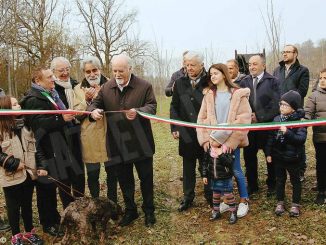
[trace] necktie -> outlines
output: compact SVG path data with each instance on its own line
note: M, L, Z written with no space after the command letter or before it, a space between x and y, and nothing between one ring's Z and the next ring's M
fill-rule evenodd
M256 105L256 100L257 96L256 92L258 81L258 77L253 77L253 84L254 98L254 108Z
M191 82L191 84L193 89L195 89L196 83L193 79Z

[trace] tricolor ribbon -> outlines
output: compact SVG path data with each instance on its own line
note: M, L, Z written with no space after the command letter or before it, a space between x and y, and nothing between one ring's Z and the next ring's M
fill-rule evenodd
M212 125L199 124L195 123L178 120L166 118L146 113L139 111L136 112L143 117L150 120L155 121L171 124L178 126L188 127L193 128L203 128L211 130L227 130L248 131L271 130L279 129L282 125L290 128L302 127L315 126L326 126L326 118L310 120L295 121L279 122L257 123L253 124L221 124L212 126ZM6 110L2 109L0 112L0 116L7 115L17 116L18 115L48 114L92 114L88 111L66 110ZM123 113L127 110L120 110L118 111L104 111L103 114L116 113Z

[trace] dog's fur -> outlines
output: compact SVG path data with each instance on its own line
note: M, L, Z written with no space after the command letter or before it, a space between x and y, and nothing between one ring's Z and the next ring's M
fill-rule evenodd
M109 199L100 198L80 197L82 198L77 198L74 202L70 203L63 213L61 219L61 227L65 234L60 244L75 244L72 242L76 241L79 244L98 244L99 240L103 241L108 239L108 235L112 235L113 231L111 230L107 230L108 221L112 218L117 220L118 214L121 214L121 208Z

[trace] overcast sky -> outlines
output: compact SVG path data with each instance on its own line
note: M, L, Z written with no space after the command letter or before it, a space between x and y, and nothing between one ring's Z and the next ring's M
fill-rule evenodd
M266 13L266 0L159 0L125 0L129 7L133 7L138 10L138 21L137 25L142 39L157 43L164 48L175 55L181 55L182 51L187 49L203 51L208 50L214 50L214 56L221 62L234 57L234 49L237 49L240 53L261 51L264 47L268 50L269 46L261 13ZM310 39L314 42L326 37L325 27L326 11L326 0L311 0L307 1L291 0L274 0L275 12L276 16L281 16L281 31L282 43L301 43L306 40Z

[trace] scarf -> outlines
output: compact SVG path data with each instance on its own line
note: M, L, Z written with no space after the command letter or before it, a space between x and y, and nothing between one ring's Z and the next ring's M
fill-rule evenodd
M32 88L33 88L42 93L43 92L47 93L54 101L59 110L65 110L66 108L64 104L60 98L59 95L55 89L53 89L50 91L49 91L38 85L34 83L32 83Z
M74 92L72 88L71 82L70 81L70 77L69 80L67 82L58 80L57 78L55 81L55 83L60 86L64 88L65 88L65 93L67 100L69 108L69 109L73 109L74 103L73 104L74 98Z

